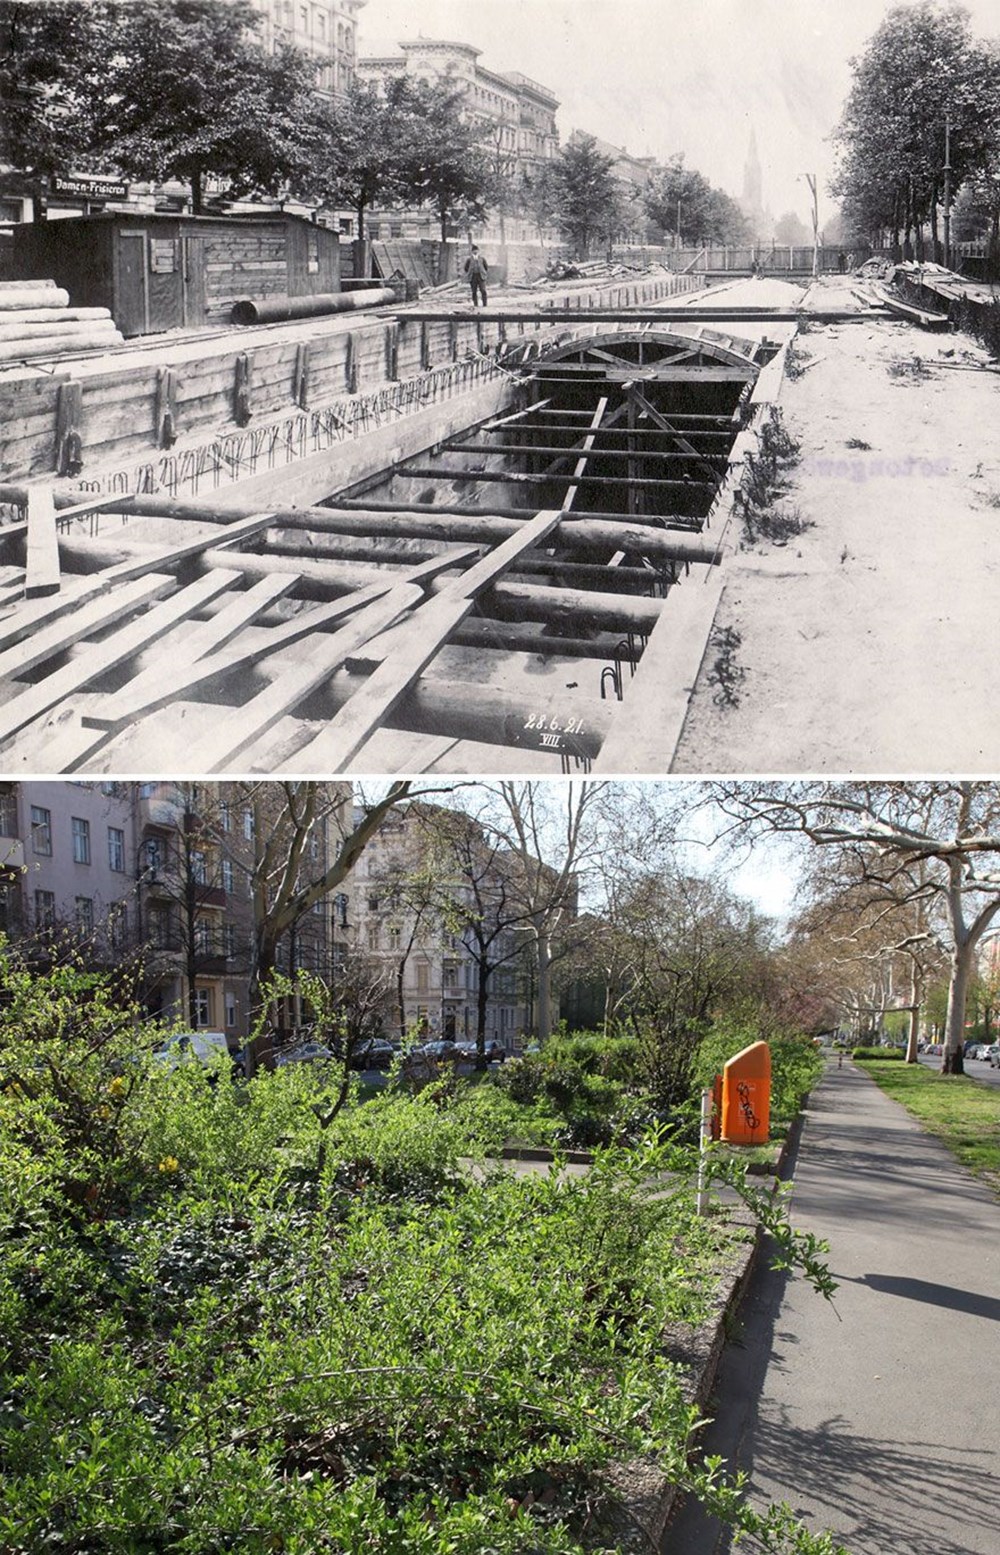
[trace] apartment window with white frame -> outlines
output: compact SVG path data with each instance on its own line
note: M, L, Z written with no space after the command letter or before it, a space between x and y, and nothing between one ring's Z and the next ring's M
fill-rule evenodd
M194 850L191 855L191 874L194 884L201 886L206 886L208 882L206 854L200 850Z
M236 951L236 930L234 924L226 922L222 927L222 934L223 952L227 958L235 957Z
M40 929L55 928L55 896L53 892L48 890L36 889L34 894L36 927Z
M124 829L108 826L108 856L110 869L115 872L125 872L125 838Z
M75 919L77 930L82 934L92 934L94 926L94 904L92 898L78 895L75 899Z
M194 997L196 1028L205 1029L209 1027L211 1022L211 990L202 988L196 988Z
M219 820L220 830L224 833L230 833L232 828L231 809L228 801L221 801L219 807Z
M196 921L194 927L194 941L196 952L203 955L210 953L212 936L209 921L203 917L199 917Z
M224 996L225 1002L225 1025L226 1029L231 1029L235 1028L237 1020L237 1004L236 995L227 989Z
M243 811L243 832L245 840L252 841L255 835L255 820L252 808L246 807Z
M31 810L31 820L32 850L35 854L45 856L52 856L52 844L51 813L48 808L32 805Z
M234 867L232 861L225 857L221 862L221 881L223 889L230 894L234 892Z
M91 861L90 823L88 819L77 817L71 817L73 859L75 863L89 865Z

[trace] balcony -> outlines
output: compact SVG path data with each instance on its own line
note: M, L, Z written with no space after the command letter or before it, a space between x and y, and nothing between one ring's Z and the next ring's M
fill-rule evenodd
M21 872L24 867L24 847L22 839L0 835L0 871L9 870Z

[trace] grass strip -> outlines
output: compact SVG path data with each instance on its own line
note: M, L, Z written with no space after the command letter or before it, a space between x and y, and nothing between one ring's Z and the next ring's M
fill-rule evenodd
M985 1085L967 1076L944 1075L920 1065L909 1065L877 1060L864 1062L864 1070L886 1093L899 1102L948 1148L962 1164L1000 1193L1000 1088Z

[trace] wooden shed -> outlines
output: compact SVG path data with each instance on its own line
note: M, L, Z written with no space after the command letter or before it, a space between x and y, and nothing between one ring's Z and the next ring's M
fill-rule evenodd
M12 273L15 279L52 278L69 292L72 306L106 306L125 337L179 328L195 328L227 322L234 301L335 292L340 289L339 240L337 233L297 216L277 213L247 216L199 216L117 211L88 216L23 224L14 228Z

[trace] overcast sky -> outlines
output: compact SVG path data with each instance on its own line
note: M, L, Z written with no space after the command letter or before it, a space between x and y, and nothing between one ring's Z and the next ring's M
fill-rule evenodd
M849 57L859 52L891 7L880 0L674 0L368 0L359 17L359 52L419 35L468 43L482 50L481 65L498 70L518 70L551 88L560 100L559 125L563 141L575 127L639 154L663 158L682 149L688 163L734 195L740 195L751 126L755 129L763 175L764 204L777 216L794 209L808 224L809 196L798 175L813 171L821 176L820 222L833 204L824 190L834 164L829 138L850 85ZM976 33L1000 34L999 0L966 0Z

